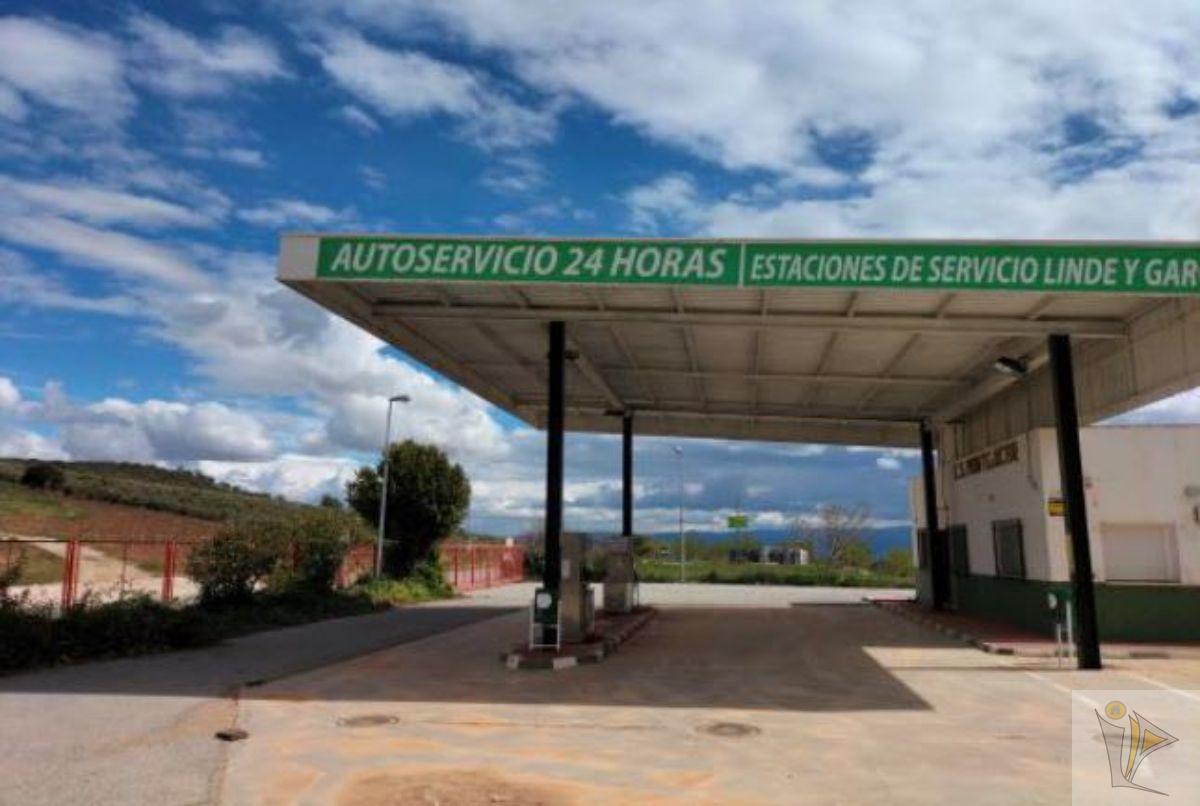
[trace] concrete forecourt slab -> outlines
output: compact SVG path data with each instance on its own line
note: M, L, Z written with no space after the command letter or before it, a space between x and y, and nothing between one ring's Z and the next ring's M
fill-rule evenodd
M340 280L523 282L723 286L728 287L823 287L1051 292L1101 292L1182 295L1200 294L1200 244L1158 244L1007 242L674 240L531 239L340 235L336 236L287 236L316 240L316 250L304 250L309 266L293 267L310 278Z

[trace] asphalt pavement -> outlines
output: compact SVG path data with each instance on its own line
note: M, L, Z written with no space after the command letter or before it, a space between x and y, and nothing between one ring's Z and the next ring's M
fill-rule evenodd
M191 804L214 802L229 745L214 738L216 731L235 725L239 698L250 696L263 683L445 632L510 612L525 592L494 589L467 598L247 635L210 648L42 670L0 678L0 721L4 750L0 755L0 804L120 803Z

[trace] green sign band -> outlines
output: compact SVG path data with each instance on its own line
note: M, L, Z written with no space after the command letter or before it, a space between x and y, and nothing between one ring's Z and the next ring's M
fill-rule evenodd
M1154 245L1011 243L664 240L575 240L395 237L320 237L315 276L326 279L407 281L542 282L594 284L640 284L757 287L819 287L1060 292L1106 292L1181 295L1200 294L1200 245Z

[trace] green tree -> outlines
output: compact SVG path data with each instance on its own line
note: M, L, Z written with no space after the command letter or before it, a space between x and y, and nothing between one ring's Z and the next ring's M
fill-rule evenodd
M390 576L405 577L419 564L435 560L437 543L455 532L465 519L469 507L471 491L469 480L460 465L451 462L438 447L407 440L389 446L387 460L390 464L387 521L385 528L384 572ZM346 499L352 509L377 528L379 523L380 495L384 465L382 460L376 468L360 467L354 479L347 483Z
M21 484L34 489L61 490L65 485L65 476L63 470L57 465L38 461L34 461L26 466L20 480Z
M893 548L886 553L877 566L880 572L889 576L900 578L909 578L913 576L914 569L911 549L905 548Z

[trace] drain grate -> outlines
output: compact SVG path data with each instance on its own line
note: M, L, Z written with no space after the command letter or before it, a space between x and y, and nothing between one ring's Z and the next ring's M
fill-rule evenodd
M351 728L374 727L398 723L398 719L393 716L378 714L369 714L358 716L341 718L337 720L338 726Z
M717 722L700 726L697 730L702 733L725 738L739 738L761 734L761 729L755 726L743 723L729 722Z

